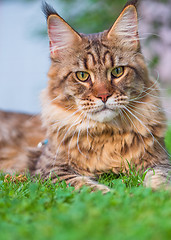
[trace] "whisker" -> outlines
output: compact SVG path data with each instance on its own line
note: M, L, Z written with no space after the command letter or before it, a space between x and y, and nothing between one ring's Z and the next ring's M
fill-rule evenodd
M130 107L131 105L131 107L136 109L145 111L149 113L150 112L156 113L156 110L151 109L150 107L150 109L139 107L134 106L136 105L130 104L129 105ZM157 106L156 105L156 107L157 107ZM128 106L128 105L127 105L127 106Z
M56 151L55 160L54 164L55 164L57 156L59 152L61 146L65 139L72 127L77 126L75 125L81 124L79 123L83 120L78 118L82 117L80 116L84 114L83 111L74 122L68 129L64 135L59 145L58 146L57 150Z
M74 116L76 114L81 111L81 109L77 109L77 110L65 118L61 120L58 120L54 123L50 125L52 126L57 125L57 124L62 122L63 123L68 120L70 120L70 118Z
M151 112L156 113L156 111L161 112L163 112L164 109L166 113L170 113L171 112L171 108L168 108L164 107L163 109L156 105L148 104L146 104L150 107L152 107L156 109L156 110L149 108L148 109L146 108L138 107L132 104L129 104L129 106L130 106L137 109L145 111L149 113ZM144 105L141 101L140 103L142 103Z
M170 113L171 111L171 107L166 107L162 108L158 106L153 104L150 102L132 101L134 103L143 104L141 105L146 105L156 108L159 112L163 112L164 109L166 113ZM129 105L131 106L130 102ZM138 109L137 106L136 108ZM141 107L140 109L142 109Z
M68 147L68 159L69 161L70 150L71 144L76 132L76 128L73 134L71 139L70 140Z
M143 91L145 90L144 88L146 88L146 87L143 88L143 89L137 97L136 97L132 99L129 100L132 101L134 100L143 98L148 94L155 90L155 91L157 90L153 88L157 83L158 85L158 82L159 78L157 78L152 85L148 88L146 90L147 91ZM152 90L148 92L147 93L148 90ZM143 92L143 96L142 94Z
M167 154L170 158L170 155L166 150L159 142L154 136L149 129L148 127L147 129L147 125L146 127L143 122L135 115L125 106L125 110L129 112L135 119L137 119L138 122L143 126L144 126L144 127L149 133L152 137L153 139L153 144L155 140L159 145L165 152L166 154L167 152Z
M61 94L59 95L50 101L51 102L52 102L60 98L62 95Z
M147 104L146 105L156 108L161 111L163 111L163 109L158 106L152 103L155 103L151 101L150 102L148 101L149 102L139 101L136 100L131 102L138 103L143 105ZM129 102L129 104L130 104L130 103Z
M144 155L145 153L145 148L146 150L145 145L145 143L142 136L139 132L137 128L132 120L129 116L124 109L122 109L129 119L131 123L132 123L134 127L137 131L137 132L141 139L144 146Z
M159 90L162 91L160 90L164 91L167 91L169 89L165 88L162 88L160 85ZM151 87L147 88L148 87L144 87L145 90L151 89ZM154 90L156 90L155 88Z
M89 127L89 122L90 120L88 116L87 121L87 141L89 145L90 148L89 134L89 129L88 131Z
M151 94L145 91L143 91L147 93L145 94L148 95L154 98L161 99L165 99L165 96L159 96ZM143 97L144 97L144 96L143 95Z
M81 131L81 127L78 132L77 139L77 146L78 150L82 156L85 156L83 157L87 158L82 152L80 149L79 144L79 139ZM82 122L83 124L83 121L84 121L86 116L85 116L83 120Z
M134 109L128 106L127 107L127 108L133 111L138 114L144 118L148 120L151 120L149 118L145 117L146 116L140 113ZM153 119L152 121L156 123L159 123L160 125L161 122Z
M119 109L119 114L120 112L121 119L123 119L123 120L126 124L127 126L128 124L128 122L122 111L124 109Z
M154 142L154 137L150 130L146 127L142 121L135 115L125 106L125 110L129 112L134 118L138 120L139 124L140 122L142 126L144 126L145 129L149 132L153 139L153 144Z

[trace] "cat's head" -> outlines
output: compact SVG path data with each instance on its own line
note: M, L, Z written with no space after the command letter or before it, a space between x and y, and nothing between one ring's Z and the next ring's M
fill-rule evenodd
M81 113L83 117L99 122L111 122L120 114L122 109L129 104L132 99L137 97L143 90L147 83L148 74L144 60L140 50L140 45L138 33L138 28L137 11L135 5L135 1L131 1L126 5L118 18L110 29L101 33L87 35L78 33L65 22L49 5L45 4L44 11L46 13L48 26L48 33L50 41L50 53L52 61L51 67L49 73L48 94L52 104L57 108L63 109L65 111Z

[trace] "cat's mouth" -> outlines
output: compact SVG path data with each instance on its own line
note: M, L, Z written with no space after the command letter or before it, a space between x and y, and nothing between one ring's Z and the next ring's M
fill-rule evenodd
M99 122L109 122L113 120L116 116L118 116L119 113L118 112L115 108L115 110L110 108L105 105L104 104L103 108L102 108L98 110L92 111L92 112L88 114L91 119Z
M102 109L97 110L93 112L92 113L92 114L96 114L109 111L113 111L115 110L108 108L105 104Z

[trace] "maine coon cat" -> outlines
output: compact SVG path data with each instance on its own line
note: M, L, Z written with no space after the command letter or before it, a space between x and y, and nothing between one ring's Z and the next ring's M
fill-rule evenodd
M41 122L38 116L19 115L1 112L0 139L0 167L5 171L11 172L16 171L22 172L27 168L33 175L38 174L45 179L51 177L55 183L59 178L77 189L84 185L88 186L93 190L98 189L107 192L109 188L96 182L94 178L103 173L112 171L117 174L121 172L129 171L129 164L135 165L137 169L149 170L144 181L144 186L150 186L155 189L163 185L168 186L170 165L164 144L164 138L166 127L166 121L159 97L159 87L157 81L150 77L140 46L136 5L137 1L129 1L126 5L118 18L110 29L101 33L87 35L78 33L47 4L44 4L44 9L47 19L50 47L51 65L48 75L49 79L47 88L42 92L42 112L41 117L43 125L41 130ZM37 147L38 143L47 138L47 143ZM35 147L34 150L27 147Z

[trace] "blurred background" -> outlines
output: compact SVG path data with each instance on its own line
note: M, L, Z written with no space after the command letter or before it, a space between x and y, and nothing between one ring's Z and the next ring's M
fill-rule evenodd
M39 96L42 89L46 87L47 81L47 73L50 65L48 39L46 29L46 21L41 9L42 0L1 0L0 3L0 109L14 111L30 113L36 113L40 111L40 101ZM171 0L141 0L139 8L139 28L143 51L148 65L153 75L161 82L163 103L169 119L171 120ZM102 31L109 28L117 18L127 0L89 0L85 1L81 0L47 0L65 20L69 22L72 27L81 32L88 33Z

